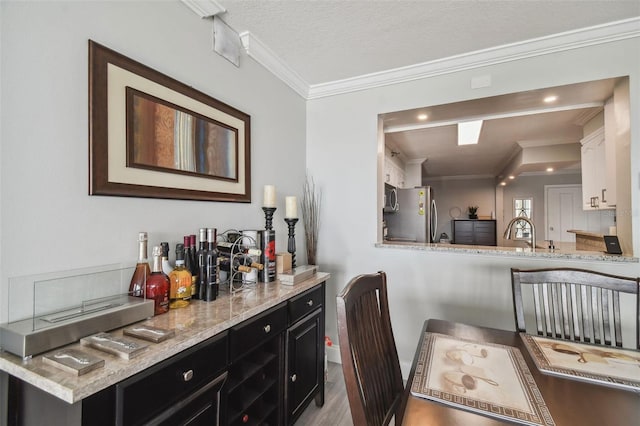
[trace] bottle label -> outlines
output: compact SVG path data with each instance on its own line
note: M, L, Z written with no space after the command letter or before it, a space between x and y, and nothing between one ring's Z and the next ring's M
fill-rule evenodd
M170 299L187 299L191 297L191 279L190 275L186 274L179 274L183 276L174 277L175 281L171 286Z

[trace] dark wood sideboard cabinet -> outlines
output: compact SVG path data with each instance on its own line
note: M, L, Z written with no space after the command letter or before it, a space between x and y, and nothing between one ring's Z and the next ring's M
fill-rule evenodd
M325 283L320 283L312 288L135 375L73 404L69 404L13 376L9 376L9 398L7 418L7 425L137 425L148 424L171 425L292 425L313 399L318 407L324 405L324 371Z
M453 221L453 243L456 244L473 245L496 246L497 237L496 236L496 220L490 219L457 219Z

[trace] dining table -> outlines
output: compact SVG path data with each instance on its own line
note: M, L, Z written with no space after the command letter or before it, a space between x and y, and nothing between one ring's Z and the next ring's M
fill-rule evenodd
M407 426L438 425L487 425L529 423L494 416L489 412L480 413L454 402L466 398L471 392L462 389L466 394L461 396L447 397L445 401L414 394L412 390L424 374L424 341L434 335L445 336L466 341L508 347L510 351L520 351L523 369L528 370L527 377L532 377L539 392L535 394L542 398L546 414L551 416L544 424L554 424L559 426L614 425L640 425L640 390L619 388L540 371L521 333L517 332L470 325L437 319L428 319L424 323L402 400L403 412L402 424ZM436 391L432 394L442 397L442 391Z

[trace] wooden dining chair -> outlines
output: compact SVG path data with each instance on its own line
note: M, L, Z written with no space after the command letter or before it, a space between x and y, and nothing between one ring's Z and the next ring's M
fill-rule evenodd
M360 275L352 279L337 297L337 311L338 333L342 366L352 418L354 425L364 425L371 426L388 425L395 414L395 426L402 423L401 401L404 389L400 366L390 320L387 294L386 275L383 271L375 274Z
M588 270L569 268L555 268L524 270L511 268L514 311L517 331L526 332L525 313L523 298L523 288L530 285L532 289L530 293L534 311L537 333L544 336L604 345L622 347L620 292L634 295L635 313L634 319L636 331L636 346L640 350L640 279L613 275Z

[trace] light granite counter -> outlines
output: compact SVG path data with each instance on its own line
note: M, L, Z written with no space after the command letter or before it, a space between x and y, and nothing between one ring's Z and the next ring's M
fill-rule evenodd
M594 251L576 250L574 243L556 243L556 249L552 250L545 248L535 248L491 246L482 246L436 243L396 242L385 242L381 243L376 243L375 247L394 249L415 250L456 253L465 254L474 254L500 256L544 258L563 260L582 260L608 262L615 262L638 263L638 258L626 255L614 255L599 251Z
M174 310L138 323L166 329L175 329L176 336L158 344L150 343L143 353L129 361L117 357L76 343L63 347L78 349L104 359L105 366L81 376L76 376L52 366L45 364L42 360L44 353L25 360L17 356L4 352L0 354L0 370L12 375L69 403L74 403L117 383L238 324L325 281L330 277L328 273L318 273L312 278L292 286L282 285L277 281L272 283L257 283L234 295L223 294L213 302L193 301L188 307ZM122 329L108 331L115 336L122 337ZM60 347L47 353L59 351Z

